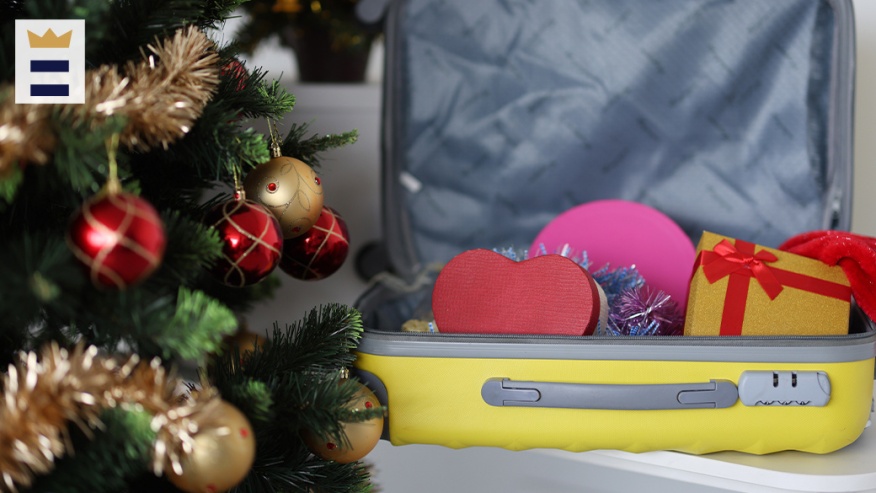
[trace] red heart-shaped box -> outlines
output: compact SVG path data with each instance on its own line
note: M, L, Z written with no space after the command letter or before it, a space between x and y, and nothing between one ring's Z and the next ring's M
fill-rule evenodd
M569 258L554 254L541 256L518 262L490 250L478 249L464 252L451 259L439 274L433 291L432 306L437 327L441 333L588 335L593 333L598 323L600 308L598 287L588 272Z

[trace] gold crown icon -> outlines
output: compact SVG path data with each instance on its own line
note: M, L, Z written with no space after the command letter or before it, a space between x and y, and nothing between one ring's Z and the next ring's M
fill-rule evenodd
M28 30L29 43L31 48L69 48L72 34L72 30L58 36L49 28L43 36L40 36Z

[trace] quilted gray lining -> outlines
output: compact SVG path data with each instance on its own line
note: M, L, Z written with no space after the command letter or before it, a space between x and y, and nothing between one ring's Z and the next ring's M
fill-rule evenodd
M385 129L386 186L385 223L395 270L411 275L430 261L444 262L468 248L527 247L542 227L564 210L593 199L620 198L646 203L669 215L696 241L704 229L774 247L795 233L824 228L846 229L850 226L852 41L851 12L846 2L799 0L539 0L408 0L389 19Z

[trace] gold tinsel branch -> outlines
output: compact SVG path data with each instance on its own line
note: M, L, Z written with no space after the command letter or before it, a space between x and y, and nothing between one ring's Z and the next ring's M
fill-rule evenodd
M120 143L133 150L147 150L159 145L166 148L189 131L214 93L219 81L219 57L212 42L197 28L191 26L177 30L173 36L149 45L142 52L143 60L137 63L130 61L121 69L113 65L106 65L87 72L85 105L60 105L62 113L72 117L74 121L98 127L113 115L122 115L126 120L126 126L120 137ZM55 149L56 140L50 129L49 119L55 105L14 104L14 86L0 87L0 178L5 177L16 163L45 164Z
M67 425L75 424L88 436L101 427L100 412L108 408L141 409L153 415L151 424L156 436L153 451L153 471L159 476L166 466L179 471L181 457L192 450L194 436L212 422L211 416L221 402L213 388L206 387L188 397L177 396L178 381L168 375L157 359L144 364L135 354L124 361L100 355L96 347L79 345L69 351L53 343L44 348L39 355L34 352L20 353L18 364L11 365L3 379L3 393L0 407L0 491L16 492L18 487L29 487L35 475L48 473L53 469L55 460L73 451Z

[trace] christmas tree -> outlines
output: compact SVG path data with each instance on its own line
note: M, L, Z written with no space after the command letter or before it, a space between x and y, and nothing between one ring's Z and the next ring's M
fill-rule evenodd
M267 136L253 129L253 122L275 122L294 108L295 97L259 69L241 64L234 44L217 42L223 23L244 0L10 0L0 3L0 348L3 399L0 403L0 491L105 492L144 491L369 491L368 471L357 459L377 441L384 411L365 387L345 374L361 331L360 315L352 308L334 304L316 307L301 320L278 320L274 327L242 331L242 315L277 287L277 266L305 277L286 253L308 251L302 244L322 219L339 220L321 200L319 152L356 141L356 131L330 136L311 135L306 126L293 125L282 135L273 123ZM85 104L16 103L17 20L59 20L84 19ZM29 32L48 47L61 48L67 32ZM189 365L199 369L184 379L177 376Z

